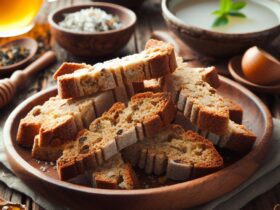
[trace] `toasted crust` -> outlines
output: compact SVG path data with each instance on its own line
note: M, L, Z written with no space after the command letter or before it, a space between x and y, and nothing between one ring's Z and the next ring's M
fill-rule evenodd
M219 145L220 147L229 149L242 154L245 154L250 151L256 140L256 136L243 125L241 125L237 124L232 121L230 123L229 130L228 134L222 137L219 143Z
M116 59L98 64L92 67L81 65L82 69L77 69L79 65L75 66L74 64L69 65L65 64L56 72L55 77L58 81L58 93L63 98L74 98L112 89L122 86L128 86L135 82L138 83L151 78L158 78L171 73L176 69L177 65L173 47L172 45L160 41L152 40L147 43L146 50L138 54L125 57L120 59ZM73 69L78 71L70 73ZM129 96L134 95L131 92ZM66 74L62 74L64 71ZM127 90L131 90L129 87Z
M242 122L243 115L243 111L241 107L233 101L227 98L224 98L226 106L227 105L229 109L229 111L230 119L236 123L239 124L243 123Z
M70 141L76 138L76 137L78 130L73 117L71 116L64 116L62 120L58 123L53 126L49 127L48 125L46 126L42 126L39 132L39 146L41 147L45 146L52 145L52 140L55 139L60 139L62 144L65 142Z
M69 74L72 73L77 70L84 68L90 68L90 66L86 64L82 63L81 64L79 63L74 63L64 62L54 74L53 77L54 80L57 80L57 77L65 74Z
M90 172L90 181L95 188L116 189L134 189L139 187L139 183L135 173L129 163L124 163L120 154L118 154L113 157L101 166Z
M33 144L35 136L38 134L41 127L41 124L39 123L30 122L30 123L23 120L21 120L20 123L18 130L17 137L17 141L20 145L24 147L31 148Z
M64 147L64 145L61 145L41 147L39 145L39 135L37 135L34 140L32 151L32 157L38 160L46 161L50 161L55 162L62 154ZM60 141L59 139L58 141Z
M61 83L58 83L58 93L61 97L62 98L75 98L80 96L81 95L78 87L74 78L64 78L64 79L59 82ZM67 90L69 91L66 91Z
M78 147L72 148L69 150L65 151L65 158L63 155L57 162L57 166L60 179L64 180L76 176L84 170L93 169L87 167L84 163L84 155L96 158L99 165L114 155L119 151L141 140L144 136L151 136L163 128L175 118L175 112L169 112L174 110L170 94L168 93L155 93L147 92L138 94L132 97L127 109L125 104L121 103L116 103L106 112L92 123L90 127L90 131L82 131L74 142L78 142L81 139L88 139L79 146L82 148L86 145L92 145L92 147L88 148L86 152L82 154L78 153L79 149ZM71 160L65 162L66 154L71 154L74 153L78 155L71 157ZM146 110L148 114L142 113L142 107L150 107L151 110ZM166 110L169 110L168 117L159 117L165 115ZM101 156L97 158L97 151L101 150ZM138 106L138 111L133 111L135 106ZM140 104L146 100L147 101L145 105ZM132 117L130 113L132 113L136 116ZM114 125L108 125L109 121ZM89 144L85 142L97 142ZM140 135L143 129L145 132ZM128 119L123 122L122 119ZM170 115L173 113L173 117Z
M217 86L218 81L217 73L214 68L199 69L186 67L185 64L183 64L171 75L166 76L161 82L163 90L171 92L173 96L173 100L177 105L178 110L184 113L185 117L189 119L195 125L202 130L207 130L216 134L221 135L226 134L229 118L229 110L224 101L222 97L217 94L215 89L210 86L207 82L208 82L214 86ZM208 79L212 77L217 79ZM217 76L210 76L215 75Z
M125 149L123 152L124 157L133 165L138 165L139 168L144 169L147 174L153 173L157 175L161 175L165 173L168 178L181 181L192 179L218 170L223 167L223 159L216 150L211 142L196 133L189 131L185 132L182 127L175 125L171 125L157 134L152 138L145 139L145 141L139 142Z

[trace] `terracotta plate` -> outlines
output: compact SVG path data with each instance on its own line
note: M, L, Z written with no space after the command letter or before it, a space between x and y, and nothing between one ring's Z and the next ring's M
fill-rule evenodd
M268 148L272 131L272 118L264 104L252 93L238 84L228 79L221 77L221 86L218 93L235 101L244 108L244 124L253 131L257 138L256 144L250 153L238 161L227 167L215 173L190 181L163 187L125 191L96 189L58 180L53 167L49 167L46 173L38 169L43 166L31 158L30 151L19 147L16 143L16 134L19 122L33 106L42 103L50 97L56 94L55 88L43 91L29 98L18 106L11 114L6 122L4 129L4 141L5 149L9 162L17 176L21 178L27 185L53 202L56 202L62 206L66 206L72 209L125 209L181 209L205 203L229 192L241 184L250 177L260 166Z

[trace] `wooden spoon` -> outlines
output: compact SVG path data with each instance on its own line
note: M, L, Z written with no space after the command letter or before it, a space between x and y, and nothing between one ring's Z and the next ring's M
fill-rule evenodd
M49 51L45 53L42 56L32 63L26 68L23 70L19 70L15 71L9 79L6 79L0 80L0 108L1 108L5 105L12 99L15 94L17 88L24 84L26 81L28 77L56 61L56 56L54 52L53 51Z
M24 59L16 63L6 66L1 66L0 68L0 72L1 74L5 74L12 73L14 70L22 68L25 65L33 58L38 48L38 44L37 43L34 39L30 38L20 38L22 39L18 39L7 42L1 45L0 48L4 48L5 47L9 48L13 46L22 47L28 49L30 52L30 54Z

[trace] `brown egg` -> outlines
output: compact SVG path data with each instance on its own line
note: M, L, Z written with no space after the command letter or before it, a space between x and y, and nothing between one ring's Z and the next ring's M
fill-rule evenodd
M267 85L275 83L280 82L280 62L275 58L271 55L266 52L255 46L250 48L245 52L245 53L242 59L242 69L245 76L249 81L262 85Z

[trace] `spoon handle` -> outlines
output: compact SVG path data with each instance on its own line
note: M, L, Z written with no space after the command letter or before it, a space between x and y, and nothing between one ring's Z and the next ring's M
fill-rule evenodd
M5 105L12 99L15 94L16 90L19 86L25 82L28 77L42 69L47 66L56 61L56 56L53 51L49 51L45 53L39 58L23 70L19 70L14 72L10 78L6 79L0 80L0 108L1 108Z
M15 86L18 86L24 82L28 77L42 69L47 66L56 61L56 56L54 52L52 51L48 51L45 53L40 57L19 73L14 72L14 73L11 78ZM23 74L25 75L22 75Z

